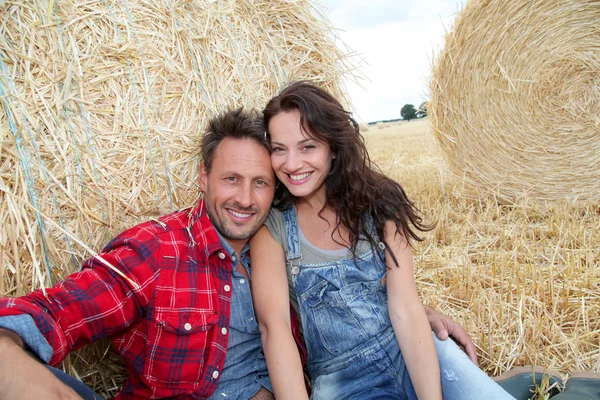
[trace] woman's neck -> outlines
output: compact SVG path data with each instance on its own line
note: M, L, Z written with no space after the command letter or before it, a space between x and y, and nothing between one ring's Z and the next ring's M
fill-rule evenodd
M296 206L302 208L308 211L314 211L319 212L325 207L326 203L326 194L325 187L323 184L319 189L307 196L296 198Z

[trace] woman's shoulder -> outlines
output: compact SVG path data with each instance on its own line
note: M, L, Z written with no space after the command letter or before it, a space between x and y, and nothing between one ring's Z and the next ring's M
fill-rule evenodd
M275 240L281 244L283 239L285 235L285 223L284 216L282 211L274 207L272 207L268 216L264 224L269 230L272 236Z
M266 224L271 224L279 222L284 220L283 213L282 211L274 207L273 206L270 210L269 214L265 223Z

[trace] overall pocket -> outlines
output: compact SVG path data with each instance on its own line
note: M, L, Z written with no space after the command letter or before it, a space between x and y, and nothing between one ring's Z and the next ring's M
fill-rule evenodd
M367 336L360 323L350 311L344 299L348 295L342 296L339 290L325 281L321 281L310 288L301 295L302 302L302 320L309 357L318 360L329 358L320 349L324 349L332 355L336 356L353 349L365 341Z
M197 387L202 380L205 359L210 351L211 344L218 332L214 329L218 319L218 314L211 310L195 310L176 308L156 308L153 320L149 322L147 347L144 374L149 383L161 387L188 389Z

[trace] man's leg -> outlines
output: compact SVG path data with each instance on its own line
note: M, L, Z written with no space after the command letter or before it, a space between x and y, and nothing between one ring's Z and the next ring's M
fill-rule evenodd
M75 378L56 368L47 365L46 367L53 373L55 377L59 379L62 383L74 390L83 400L104 400L102 397L98 395L82 382Z

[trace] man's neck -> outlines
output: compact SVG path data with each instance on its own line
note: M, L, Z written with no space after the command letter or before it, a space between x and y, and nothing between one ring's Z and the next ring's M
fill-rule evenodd
M237 254L241 256L241 254L248 241L247 239L242 241L238 240L233 240L225 239L235 252Z

